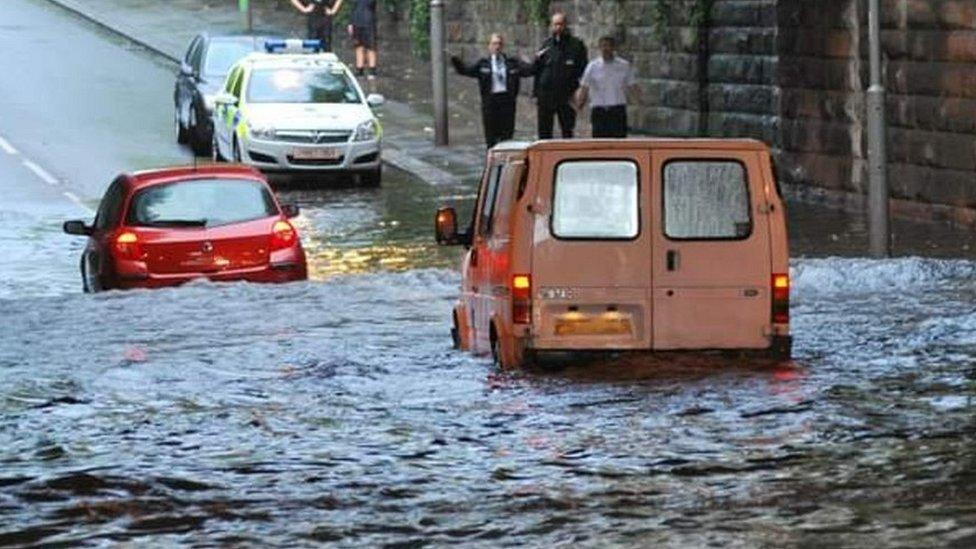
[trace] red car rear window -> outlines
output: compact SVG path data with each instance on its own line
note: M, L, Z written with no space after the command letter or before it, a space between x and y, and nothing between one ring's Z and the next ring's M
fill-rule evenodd
M138 191L131 201L126 219L128 225L150 227L209 227L223 225L278 215L278 209L268 189L256 181L228 179L204 179L171 183L153 186Z

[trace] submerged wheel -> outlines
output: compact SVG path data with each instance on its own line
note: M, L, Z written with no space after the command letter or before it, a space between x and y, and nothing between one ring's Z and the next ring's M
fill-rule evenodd
M190 119L189 138L191 147L196 156L207 156L211 155L210 149L212 141L208 136L205 130L207 123L201 125L196 113L196 109L191 109L190 114Z
M211 141L211 158L214 163L224 162L224 160L220 152L216 132L213 131Z
M456 314L453 314L453 325L451 329L452 345L454 349L459 350L461 347L461 341L459 329L458 322Z
M360 181L363 186L373 188L381 186L382 174L382 165L378 165L375 169L365 173L360 176Z
M503 366L501 356L502 351L500 339L497 336L494 326L492 326L490 332L490 344L492 363L496 368L502 368Z

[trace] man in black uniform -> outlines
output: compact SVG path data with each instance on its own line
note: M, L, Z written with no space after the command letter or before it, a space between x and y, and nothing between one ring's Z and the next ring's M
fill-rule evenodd
M332 39L333 17L342 7L343 0L303 0L290 0L296 9L308 16L308 38L322 41L323 51L332 52Z
M543 43L542 48L537 54L534 66L534 94L537 100L538 135L540 139L549 139L553 137L554 116L558 117L563 138L572 138L576 120L576 111L570 103L573 99L588 59L586 48L582 41L571 35L568 29L565 13L557 12L552 16L550 28L551 36Z
M489 55L467 66L458 56L451 56L452 63L459 74L479 79L479 85L481 97L484 132L488 148L493 147L496 143L511 139L514 133L517 97L519 92L521 76L531 76L532 66L505 55L502 51L504 47L504 38L499 34L495 33L490 36Z

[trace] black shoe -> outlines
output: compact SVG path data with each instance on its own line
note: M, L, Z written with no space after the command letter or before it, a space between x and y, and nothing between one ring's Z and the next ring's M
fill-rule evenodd
M355 76L360 77L364 76L364 69L360 67L357 67L355 70Z

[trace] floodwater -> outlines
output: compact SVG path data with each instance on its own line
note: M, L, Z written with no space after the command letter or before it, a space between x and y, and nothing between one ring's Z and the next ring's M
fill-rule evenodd
M896 260L856 259L867 245L865 219L799 203L790 205L795 361L784 364L691 355L632 357L545 371L499 372L486 359L452 351L449 333L450 308L459 291L458 249L439 249L432 244L432 212L443 202L470 212L474 183L432 188L390 170L382 190L293 188L281 191L282 200L301 204L304 214L296 221L309 253L311 281L281 286L196 283L173 289L83 295L76 266L84 240L60 234L60 222L91 213L61 197L69 189L90 207L115 172L184 160L169 136L171 73L33 1L8 2L21 30L0 32L0 42L14 52L41 34L47 46L31 51L32 62L59 67L56 78L90 89L88 109L70 109L77 91L51 84L49 72L17 70L18 55L5 56L0 86L11 100L0 105L0 130L11 143L59 176L56 186L37 181L14 155L0 154L0 319L0 546L53 545L344 546L470 545L475 546L976 546L976 244L973 233L925 224L895 222ZM91 69L113 67L111 78L87 78ZM81 63L84 52L96 53L100 63ZM112 100L120 88L127 109Z
M199 283L173 289L88 295L72 290L7 293L0 301L0 315L8 320L0 353L0 545L40 543L93 544L131 540L165 543L272 545L338 544L647 545L922 545L976 543L976 263L969 260L804 258L793 261L795 362L783 365L685 354L623 359L554 371L500 373L485 359L452 351L447 324L460 279L453 269L422 266L429 220L392 188L382 191L287 191L308 206L301 223L317 267L314 281L281 286Z

